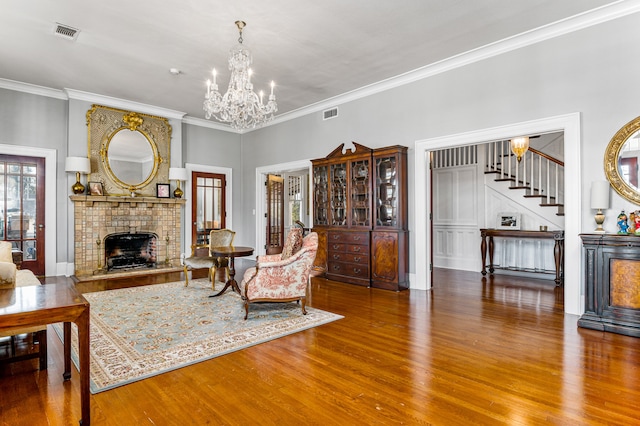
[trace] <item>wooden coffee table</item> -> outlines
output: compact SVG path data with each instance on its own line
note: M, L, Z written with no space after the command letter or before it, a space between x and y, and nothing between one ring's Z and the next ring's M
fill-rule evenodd
M223 289L216 294L209 296L212 297L216 297L222 295L230 286L236 293L240 294L240 289L235 279L235 272L234 261L235 257L241 257L253 255L254 249L250 247L238 246L225 246L221 247L214 247L210 249L212 256L217 257L229 257L229 277Z
M90 426L90 383L89 342L90 304L75 288L73 284L63 283L20 287L0 290L0 300L11 300L10 304L0 307L0 330L18 327L28 327L63 322L64 368L63 378L68 381L71 377L71 321L77 325L78 333L78 341L81 402L81 414L80 425L85 426Z

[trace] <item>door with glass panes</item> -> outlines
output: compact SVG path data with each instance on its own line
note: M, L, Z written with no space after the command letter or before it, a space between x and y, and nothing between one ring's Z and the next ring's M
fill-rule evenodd
M22 156L0 155L0 239L11 243L14 251L22 251L22 260L21 269L28 269L41 276L45 275L44 249L45 245L44 218L45 162L44 158Z
M226 208L225 204L226 194L226 180L224 174L220 174L201 172L192 172L192 243L198 245L204 245L208 244L209 240L210 231L214 229L224 229L226 226Z

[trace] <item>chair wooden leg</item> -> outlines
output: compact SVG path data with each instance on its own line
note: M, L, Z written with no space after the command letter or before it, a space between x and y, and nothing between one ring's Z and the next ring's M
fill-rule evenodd
M187 287L189 282L188 281L188 270L186 264L183 269L184 269L185 283L185 287Z
M307 315L307 312L305 308L306 302L306 298L304 297L303 296L300 300L301 304L301 308L302 308L303 315Z
M246 300L244 301L245 315L244 320L247 320L249 311L249 304L248 300Z

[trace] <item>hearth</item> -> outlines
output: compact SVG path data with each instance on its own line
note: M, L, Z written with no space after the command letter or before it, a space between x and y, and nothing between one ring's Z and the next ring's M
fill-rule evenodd
M110 234L105 237L104 246L105 264L107 271L126 270L142 268L151 268L156 266L158 251L158 236L154 233L142 233L114 233Z

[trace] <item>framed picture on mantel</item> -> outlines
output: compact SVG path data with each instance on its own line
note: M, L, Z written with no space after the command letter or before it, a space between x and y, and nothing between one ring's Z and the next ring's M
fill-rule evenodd
M520 230L521 225L520 218L520 213L508 212L503 212L498 214L497 220L497 224L496 229L511 230Z
M157 186L157 198L170 198L170 185L168 184L158 183Z

